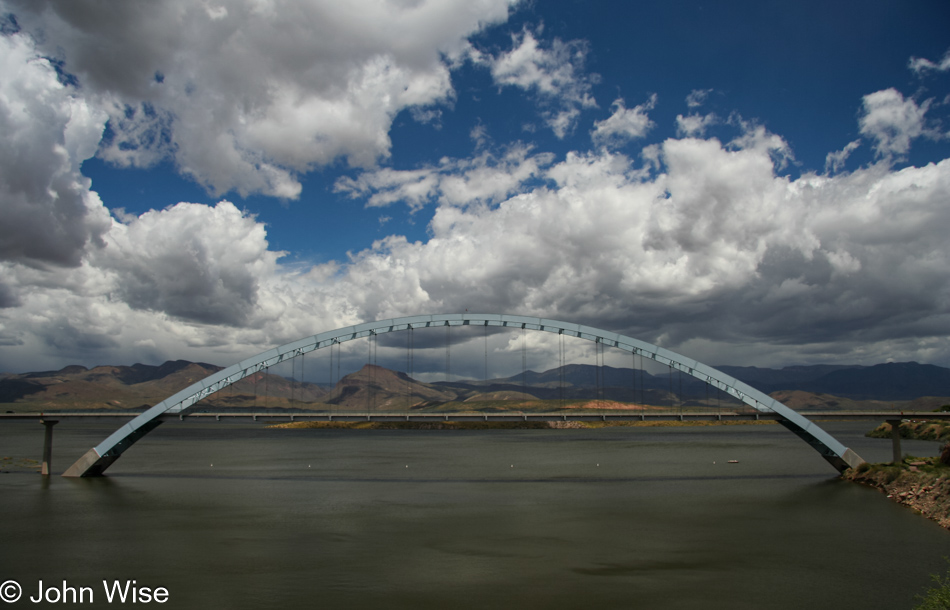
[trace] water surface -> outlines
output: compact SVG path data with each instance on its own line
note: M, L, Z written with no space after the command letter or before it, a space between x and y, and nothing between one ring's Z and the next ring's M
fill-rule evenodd
M872 490L836 479L836 472L807 445L780 426L677 428L618 428L595 430L450 431L269 430L256 423L186 423L168 422L127 452L101 479L64 479L20 471L0 475L0 581L15 579L32 595L38 580L94 587L97 605L104 605L101 580L135 579L139 586L168 588L168 608L825 608L910 608L950 553L950 533ZM59 472L113 430L115 425L63 422L55 428L54 470ZM35 422L4 422L0 430L0 456L39 458L43 429ZM890 442L863 438L868 423L829 423L822 426L867 459L880 462L890 457ZM904 442L904 450L919 455L934 455L937 443ZM38 606L22 600L10 607Z

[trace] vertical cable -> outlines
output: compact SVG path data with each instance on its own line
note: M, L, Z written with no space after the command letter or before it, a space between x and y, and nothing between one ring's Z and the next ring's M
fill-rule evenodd
M446 320L445 347L446 351L445 360L445 369L446 371L445 376L445 380L447 384L450 380L450 331L451 327L450 323Z
M486 319L484 327L484 379L485 383L484 385L486 392L489 386L488 381L488 334L489 336L488 327L488 322Z
M632 382L631 401L632 405L636 403L636 389L637 391L636 382L637 375L636 364L636 350L634 349L631 353L631 366Z
M641 400L641 405L645 405L645 398L644 375L643 356L642 353L639 355L640 359L640 365L639 369L640 373L640 378Z
M683 380L684 374L682 370L679 370L678 381L679 379L679 399L680 413L683 413L684 403L683 384Z
M367 363L364 372L363 381L366 391L366 407L367 411L372 410L372 384L371 386L372 370L371 366L372 358L372 339L373 333L371 329L367 337Z
M527 384L527 360L526 337L526 328L525 324L522 324L522 391L523 395L527 394L526 390ZM522 400L527 400L524 396Z
M603 403L604 397L604 345L598 336L597 341L594 345L594 353L597 363L597 400Z
M673 369L672 365L669 365L669 388L670 400L669 398L670 404L669 404L671 411L674 407L673 402L674 395L673 386Z
M377 396L377 390L378 386L377 382L378 358L378 336L374 331L373 336L373 367L372 371L373 391L373 409L376 410Z
M563 330L560 330L558 335L559 365L559 372L558 376L559 382L559 408L563 410L564 406L564 389L565 373L564 366L565 368L564 359L564 339Z

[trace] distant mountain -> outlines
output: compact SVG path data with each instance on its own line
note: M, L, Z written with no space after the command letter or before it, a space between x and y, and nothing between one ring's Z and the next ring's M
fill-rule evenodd
M753 367L741 367L721 366L717 368L766 393L797 390L830 395L855 400L905 401L927 396L950 397L950 369L934 365L907 362L881 364L870 366L841 366L821 365L788 367L781 369L764 369Z
M807 391L828 393L857 399L908 400L924 396L950 396L950 369L933 365L919 364L915 362L881 364L863 368L834 371L815 380L804 384L802 388Z
M792 366L779 369L760 368L756 367L718 366L717 369L764 392L770 392L780 390L792 390L801 389L802 385L816 380L830 373L843 370L867 368L859 365L813 365L809 366Z
M177 360L157 366L138 364L130 366L100 366L89 369L76 365L66 367L60 370L12 375L8 374L0 378L0 402L20 409L26 407L32 410L102 409L123 410L138 410L156 404L188 386L222 369L214 365ZM276 375L256 373L205 400L198 408L210 407L217 408L256 406L265 392L275 406L285 406L289 403L317 401L326 395L327 391L314 384L292 381Z
M447 402L459 399L460 392L450 389L437 387L411 378L404 373L373 365L365 365L361 370L343 377L322 401L328 404L360 409L403 410L424 404Z
M395 410L424 408L442 403L511 400L587 400L595 398L648 405L725 406L735 402L700 381L682 373L652 375L644 371L615 367L574 364L541 372L529 371L506 378L427 383L411 379L404 373L370 365L346 376L329 391L317 385L259 371L202 401L197 410L327 408ZM949 402L950 368L908 362L861 366L820 365L787 367L782 369L722 366L718 369L796 408L834 409L881 408L883 401L939 406ZM0 403L8 410L83 410L87 409L142 410L221 369L215 365L177 360L158 365L100 366L91 369L72 365L57 371L0 375Z

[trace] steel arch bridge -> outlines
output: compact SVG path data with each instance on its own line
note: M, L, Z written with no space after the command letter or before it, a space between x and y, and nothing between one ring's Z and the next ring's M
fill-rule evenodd
M99 476L132 445L160 424L164 415L184 414L198 402L246 377L297 356L352 340L393 332L435 327L470 326L500 327L533 330L580 338L645 357L694 377L736 398L757 411L776 414L780 423L808 443L839 471L859 465L865 461L813 422L790 408L746 384L716 369L666 349L626 336L587 326L549 319L514 315L461 313L457 314L423 315L380 320L324 332L270 349L215 373L193 384L152 407L127 423L81 457L62 475L69 477Z

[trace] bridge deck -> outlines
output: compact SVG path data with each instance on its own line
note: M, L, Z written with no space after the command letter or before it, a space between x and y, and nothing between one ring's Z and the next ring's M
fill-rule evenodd
M215 420L228 419L355 422L360 421L395 422L479 421L500 422L529 421L735 421L778 420L785 419L781 414L757 412L719 412L713 411L673 412L531 413L512 412L494 413L467 412L451 413L426 412L418 413L340 412L336 413L312 412L257 411L234 413L190 412L183 414L166 414L159 417L163 420ZM898 419L911 420L950 420L950 412L835 411L801 411L800 414L812 420L847 420L880 421ZM48 412L44 413L0 413L0 420L43 419L73 420L78 421L104 419L132 419L141 413L117 413L113 412L93 413Z

